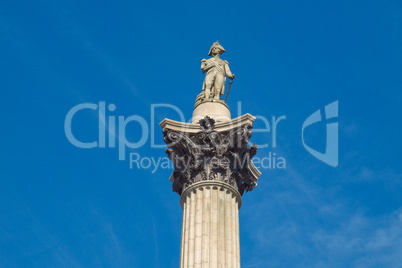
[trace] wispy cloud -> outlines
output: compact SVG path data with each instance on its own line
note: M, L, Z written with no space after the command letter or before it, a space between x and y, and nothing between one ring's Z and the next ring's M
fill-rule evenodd
M334 263L349 264L355 267L399 267L402 262L402 207L392 214L381 217L369 217L362 215L355 215L345 220L339 229L332 231L321 229L314 233L312 238L317 248L321 248L322 256L326 263Z
M242 265L247 268L284 267L371 267L375 266L388 267L398 267L402 261L402 207L390 213L381 215L369 215L363 207L353 207L353 201L336 194L339 190L337 185L324 188L315 184L300 173L290 168L285 176L277 177L270 185L275 189L264 189L266 193L262 200L248 205L253 206L253 210L241 211L246 220L241 227L251 231L242 232L243 238L258 242L251 248L242 248L242 256L247 256ZM394 173L386 171L376 171L369 169L363 168L359 174L360 180L372 179L380 175L393 174L390 178L399 178Z

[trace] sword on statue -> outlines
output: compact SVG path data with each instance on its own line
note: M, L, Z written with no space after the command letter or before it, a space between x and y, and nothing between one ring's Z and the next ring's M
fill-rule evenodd
M231 82L230 80L229 85L227 93L225 100L225 104L227 101L228 97L231 86L233 82L233 79L231 79Z

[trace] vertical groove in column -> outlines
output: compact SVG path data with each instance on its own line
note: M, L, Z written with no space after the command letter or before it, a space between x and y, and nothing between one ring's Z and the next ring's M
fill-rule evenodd
M220 257L219 259L221 263L221 267L226 267L226 262L225 257L226 253L225 248L225 189L222 187L220 187L219 192L219 206L218 210L219 214L219 241L218 248L219 246Z
M218 246L217 248L218 242L218 191L219 191L217 187L213 185L212 190L212 198L211 203L212 207L211 214L212 214L211 235L210 245L211 251L211 260L212 268L217 268L218 266Z
M237 268L240 268L240 243L239 226L239 204L237 200L236 203L236 235L237 233L236 237L237 253Z
M185 222L182 227L184 230L184 236L183 252L183 256L181 257L183 266L183 267L180 268L184 268L187 267L188 255L188 235L189 231L188 227L189 221L189 216L190 210L189 212L190 201L188 197L188 195L187 194L184 198L183 209L186 216L185 218Z
M210 227L211 209L210 200L211 192L211 188L210 186L206 186L204 190L204 195L203 199L204 203L203 208L204 208L203 215L204 213L203 224L203 228L202 247L202 267L204 268L208 267L209 263L209 241Z
M201 268L202 258L202 229L204 212L203 209L203 197L204 191L203 187L199 187L197 190L197 195L196 193L197 200L196 204L195 223L195 239L194 268Z
M217 253L218 259L217 264L219 268L223 267L222 265L221 242L221 236L220 238L221 230L221 214L220 216L221 208L221 201L220 203L221 196L220 192L220 187L218 187L217 192L217 233Z
M232 213L232 195L230 191L229 190L225 190L225 226L226 240L226 262L227 267L233 267L232 264L232 229L233 227L231 223L232 223L231 217Z
M232 211L231 219L232 229L232 257L233 267L237 268L237 259L236 240L236 235L237 237L236 230L236 208L237 210L236 203L236 196L233 194L231 194L231 198L232 202L231 201Z
M227 218L228 211L227 200L227 193L225 188L224 190L224 201L223 199L224 207L224 246L225 252L224 256L225 262L225 267L230 267L229 263L228 262L228 253L229 253L228 249L229 243L228 238L228 227L229 229Z
M232 208L233 206L232 215L232 221L233 227L232 231L233 235L233 260L234 264L233 267L237 268L237 261L238 263L237 256L237 243L236 241L238 235L240 235L236 233L236 226L237 220L236 222L237 208L238 210L236 199L237 201L237 197L233 194L232 195Z
M190 204L191 202L190 211L189 231L189 238L188 257L188 268L193 267L194 263L194 251L195 225L195 221L196 201L196 190L192 190L190 196Z
M187 201L185 197L183 203L183 208L182 225L182 234L181 245L180 262L180 266L181 268L184 267L184 255L186 240L186 234L185 236L186 228L186 215L188 210L186 209L186 205Z

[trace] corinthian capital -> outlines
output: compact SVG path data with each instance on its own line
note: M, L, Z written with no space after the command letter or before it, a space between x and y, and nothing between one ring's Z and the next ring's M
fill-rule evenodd
M254 119L251 115L246 115L228 122L215 124L215 121L207 116L199 121L199 124L188 124L173 121L167 122L165 120L160 124L163 128L164 140L167 145L166 152L168 156L172 161L174 166L174 170L171 179L173 183L172 187L174 191L181 195L182 191L191 185L196 182L209 180L225 182L235 187L242 195L245 191L250 191L257 186L257 182L258 178L261 174L252 163L251 158L256 154L257 148L255 144L247 146L252 134L252 124ZM195 132L195 125L199 128ZM181 124L181 128L177 127Z

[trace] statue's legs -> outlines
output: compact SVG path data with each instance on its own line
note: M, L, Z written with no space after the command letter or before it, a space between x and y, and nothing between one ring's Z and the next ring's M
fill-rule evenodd
M214 85L214 99L219 100L220 98L220 93L224 85L225 79L224 75L218 74L215 76Z
M210 99L211 97L211 90L214 85L216 76L216 74L212 73L210 74L208 74L205 78L204 84L205 83L204 95L205 93L204 98L206 99ZM215 93L214 91L213 93Z

